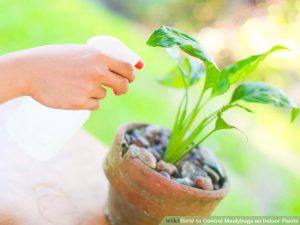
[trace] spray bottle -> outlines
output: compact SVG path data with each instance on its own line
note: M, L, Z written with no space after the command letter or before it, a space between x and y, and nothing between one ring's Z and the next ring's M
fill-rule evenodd
M47 160L55 156L57 153L64 145L84 124L88 119L90 115L90 111L84 110L67 110L53 109L42 105L34 100L30 97L23 97L23 99L16 109L12 113L6 121L6 131L17 146L24 151L33 157L40 160ZM98 49L102 52L110 56L129 63L139 69L143 68L143 64L138 56L118 39L110 36L97 36L88 40L87 44Z

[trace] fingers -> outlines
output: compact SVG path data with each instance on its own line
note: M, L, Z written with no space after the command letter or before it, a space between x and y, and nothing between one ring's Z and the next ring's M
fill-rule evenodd
M134 70L133 66L128 63L106 55L101 55L99 58L100 61L105 63L110 71L124 77L124 78L128 79L129 82L133 82L135 77L134 76Z
M91 98L87 100L85 104L81 107L82 109L91 110L95 110L99 109L100 103L99 105L99 100L95 98Z
M106 89L100 86L96 85L95 86L91 94L91 99L90 97L82 107L84 109L91 110L95 110L99 109L99 100L103 99L105 98L107 93Z
M98 78L98 82L102 85L109 87L113 89L115 94L118 95L126 94L128 90L128 79L124 78L124 77L107 70L99 74Z
M96 84L93 90L92 89L91 97L96 99L100 100L105 98L107 93L106 89Z
M89 88L90 90L88 96L90 96L83 104L79 101L74 103L73 106L74 109L97 110L99 107L99 100L101 100L105 98L107 93L107 90L99 85L99 83L106 86L111 87L114 91L115 94L119 95L127 93L128 89L128 80L125 78L109 71L104 72L101 76L99 74L98 79L99 77L101 81L95 82L94 86L93 88Z

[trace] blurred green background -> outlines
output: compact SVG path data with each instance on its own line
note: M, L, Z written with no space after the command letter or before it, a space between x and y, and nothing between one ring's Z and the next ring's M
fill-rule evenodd
M190 33L197 37L209 53L214 56L219 65L224 66L233 61L268 49L274 44L283 44L292 49L288 52L282 52L272 55L249 79L263 79L282 88L300 104L299 76L300 72L300 57L299 53L300 43L300 1L294 0L285 1L273 0L188 0L104 0L100 1L68 0L0 0L0 53L3 54L15 50L53 43L84 43L90 36L103 34L113 35L119 38L139 54L145 62L145 69L136 73L136 82L132 84L128 95L116 97L111 93L101 104L101 109L93 114L86 126L88 131L107 145L111 145L117 127L126 122L137 121L159 124L166 127L171 127L181 92L163 87L156 83L156 79L168 71L174 65L163 50L147 47L145 43L152 30L162 24L171 25ZM205 144L213 149L224 163L231 181L232 190L216 211L214 215L300 215L300 132L299 120L293 124L289 124L288 113L269 107L254 105L250 106L257 113L249 115L237 110L227 116L229 120L244 131L249 138L248 142L238 134L226 131L211 137ZM192 91L197 93L197 87Z

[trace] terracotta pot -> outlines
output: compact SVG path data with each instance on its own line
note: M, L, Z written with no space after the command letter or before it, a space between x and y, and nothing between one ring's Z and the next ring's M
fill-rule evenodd
M136 158L123 159L122 154L122 142L124 142L124 136L127 131L144 125L146 124L131 124L123 126L118 130L114 144L105 161L104 166L105 173L110 183L109 194L105 211L111 225L158 225L165 216L209 216L222 199L229 191L229 185L227 181L224 185L222 189L211 191L207 191L191 187L178 184L148 167L142 162Z

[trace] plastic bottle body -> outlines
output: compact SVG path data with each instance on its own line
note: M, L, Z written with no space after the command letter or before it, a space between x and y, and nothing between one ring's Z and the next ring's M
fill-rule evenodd
M63 146L83 125L89 119L90 112L86 110L75 111L73 110L61 110L49 108L40 104L28 96L13 113L7 121L6 128L9 134L18 147L33 157L40 160L47 160L55 156L57 153Z

